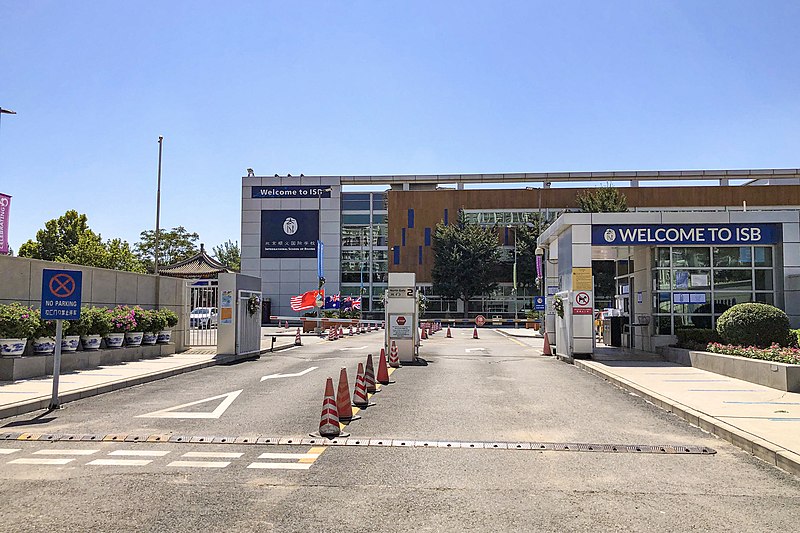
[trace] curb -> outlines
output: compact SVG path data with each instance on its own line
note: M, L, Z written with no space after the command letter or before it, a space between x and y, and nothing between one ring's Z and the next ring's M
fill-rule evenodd
M580 360L575 360L573 365L587 372L602 378L624 390L635 393L647 401L666 411L671 412L689 423L734 445L754 456L793 475L800 477L800 455L792 451L765 440L753 434L744 431L718 419L679 403L669 398L648 390L624 378L596 368Z
M266 353L271 353L268 348L257 353L220 356L214 359L197 363L191 363L167 370L153 372L89 387L78 389L58 395L62 404L138 385L222 364L231 363L259 356ZM51 396L47 396L24 401L0 407L0 419L6 418L49 408ZM274 347L273 352L285 350L295 345L293 343Z

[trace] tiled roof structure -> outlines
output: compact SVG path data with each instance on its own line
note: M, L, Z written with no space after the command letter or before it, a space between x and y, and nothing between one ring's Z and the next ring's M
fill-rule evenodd
M233 272L224 265L207 255L204 249L204 245L202 243L199 253L187 259L177 263L159 268L158 274L166 276L182 278L199 279L216 278L219 273L228 273Z

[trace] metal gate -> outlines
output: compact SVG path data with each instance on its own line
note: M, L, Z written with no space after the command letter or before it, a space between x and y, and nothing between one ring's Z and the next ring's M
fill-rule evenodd
M186 346L217 346L217 330L219 322L218 283L217 279L187 280L185 289L187 293L186 301L188 305L187 314L189 318L185 342Z

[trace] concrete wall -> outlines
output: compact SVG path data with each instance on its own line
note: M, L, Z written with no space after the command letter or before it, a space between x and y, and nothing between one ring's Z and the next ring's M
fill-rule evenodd
M169 308L179 315L179 324L173 329L172 342L176 344L176 350L181 351L184 347L187 308L185 302L185 280L173 278L90 267L0 255L0 304L17 302L39 308L41 301L42 270L47 268L56 269L76 270L82 272L82 305L112 307L116 305L138 305L145 309Z

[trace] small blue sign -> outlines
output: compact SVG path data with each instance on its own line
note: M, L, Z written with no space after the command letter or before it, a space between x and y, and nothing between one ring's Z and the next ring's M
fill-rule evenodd
M557 294L558 290L558 286L547 286L547 295L550 296Z
M251 198L331 198L331 186L326 186L251 186Z
M80 316L81 301L82 271L44 269L42 279L41 314L41 318L49 320L57 319L66 320L78 320Z
M752 245L775 244L781 241L781 225L768 223L741 223L737 224L693 224L603 225L592 225L592 245L625 245L632 246L641 245L645 246L652 245Z
M534 311L545 311L546 307L545 302L545 297L543 296L535 296L534 299Z

